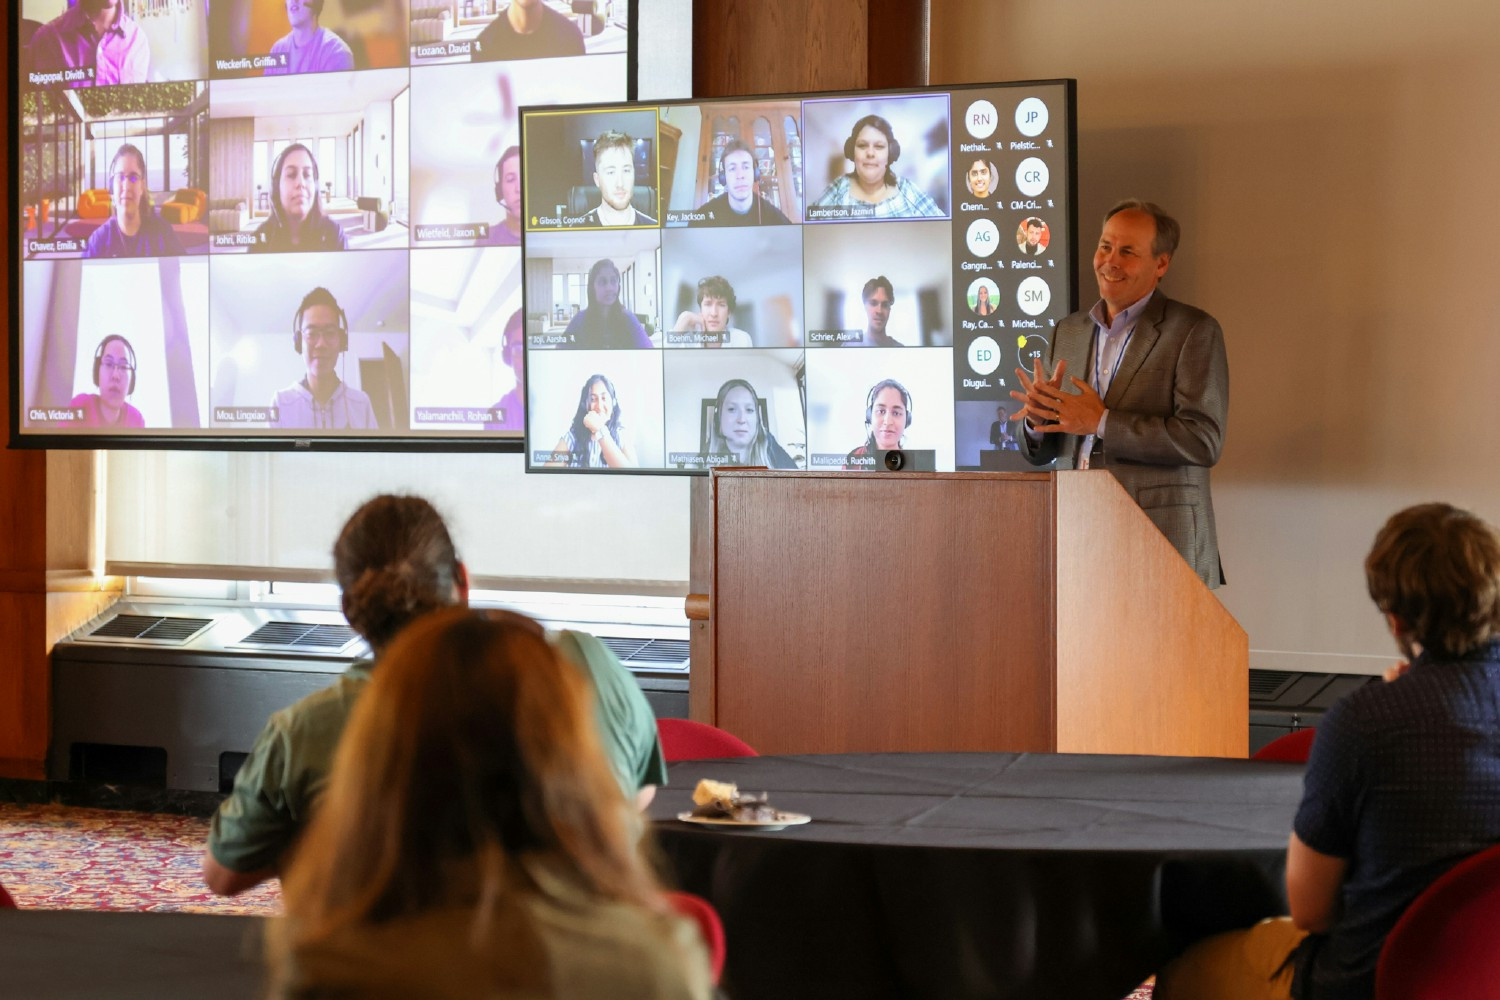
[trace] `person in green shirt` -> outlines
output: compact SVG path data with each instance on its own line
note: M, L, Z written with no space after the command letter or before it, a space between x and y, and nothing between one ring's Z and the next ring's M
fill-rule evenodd
M328 775L333 754L354 704L368 684L384 650L406 625L432 610L468 604L468 575L441 517L431 504L419 497L383 495L366 502L345 524L333 550L335 575L342 592L342 609L352 628L368 641L375 658L354 662L334 685L308 696L271 716L237 775L233 789L213 817L203 861L203 879L215 894L236 895L277 874L299 834L305 827ZM556 650L588 678L594 695L594 715L609 763L624 794L643 810L667 775L652 711L637 683L610 650L592 635L564 630L549 637Z

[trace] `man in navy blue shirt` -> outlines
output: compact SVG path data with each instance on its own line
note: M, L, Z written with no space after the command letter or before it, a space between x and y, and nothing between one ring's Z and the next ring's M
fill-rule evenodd
M1379 532L1365 565L1368 589L1406 659L1386 673L1390 683L1367 685L1333 705L1318 728L1288 849L1287 886L1291 915L1201 942L1162 971L1156 989L1157 1000L1221 997L1314 1000L1371 1000L1377 962L1386 937L1408 905L1440 875L1465 858L1500 841L1500 536L1483 520L1444 504L1425 504L1396 513Z

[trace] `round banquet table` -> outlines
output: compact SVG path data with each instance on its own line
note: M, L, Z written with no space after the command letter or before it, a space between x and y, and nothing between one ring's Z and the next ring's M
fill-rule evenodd
M675 763L649 811L670 880L711 900L725 922L728 951L723 987L736 1000L783 998L1023 998L1119 1000L1189 942L1286 911L1283 855L1301 788L1302 766L1224 759L1097 755L970 753L965 754L860 754L743 758ZM677 821L700 777L733 782L744 792L768 792L775 808L811 815L811 823L774 832L695 826Z

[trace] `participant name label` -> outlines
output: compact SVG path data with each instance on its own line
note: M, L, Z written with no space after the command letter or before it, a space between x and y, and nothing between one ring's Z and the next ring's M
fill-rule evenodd
M487 239L489 235L489 223L473 223L471 224L437 225L419 225L414 228L414 234L417 241L438 241Z
M247 406L215 406L213 410L213 419L219 423L275 423L279 421L279 408L274 406L251 407Z
M236 232L224 234L214 234L211 238L211 246L225 248L249 247L263 241L263 237L253 232Z
M502 423L505 419L505 410L500 408L470 407L417 407L414 412L414 420L418 423L446 424L451 423Z
M451 41L444 43L414 45L413 52L415 58L438 58L454 56L469 56L479 47L472 39L462 41Z
M48 86L66 83L83 82L93 82L96 70L92 67L82 67L80 68L69 68L58 71L40 72L29 72L29 82L34 86Z
M81 407L33 407L28 409L28 419L37 422L77 422L85 419L85 410Z
M71 253L82 252L85 247L84 241L75 239L56 239L54 240L32 240L27 243L29 253Z
M818 344L844 344L857 343L863 339L863 330L810 330L807 335L809 343Z
M214 63L215 70L219 72L226 72L250 70L263 70L268 68L289 69L289 57L284 52L273 55L267 55L247 56L224 59L216 59Z

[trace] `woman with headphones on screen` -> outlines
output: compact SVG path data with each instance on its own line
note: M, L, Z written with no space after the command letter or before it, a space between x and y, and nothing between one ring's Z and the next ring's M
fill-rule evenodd
M69 401L69 406L83 409L83 419L72 422L69 426L83 428L145 428L145 423L141 413L125 400L136 388L136 357L130 342L118 334L110 334L101 341L94 352L91 377L99 393L79 393Z
M742 379L731 379L723 384L718 392L703 454L705 465L726 464L741 466L760 466L778 469L796 469L797 464L775 439L761 418L760 399L751 384Z
M902 447L904 434L912 422L912 400L910 394L901 383L893 379L885 379L875 384L868 393L865 420L867 432L866 441L848 454L845 470L868 470L876 468L877 452L895 450Z
M843 146L844 157L855 166L852 171L835 179L811 207L871 206L875 218L941 217L945 214L929 196L908 179L896 176L890 167L900 158L901 147L889 122L880 116L872 114L859 118Z
M90 234L83 255L85 259L165 256L182 254L184 250L174 229L160 217L154 208L148 189L147 173L142 152L133 144L123 143L112 157L108 172L111 207L111 216Z
M614 386L603 374L594 374L585 383L575 415L569 429L557 444L554 454L567 454L566 460L551 461L545 464L578 468L606 466L612 468L633 468L638 463L628 431L621 419L621 412Z
M322 213L319 189L319 167L310 149L302 143L293 143L281 151L274 161L271 182L272 215L255 230L257 238L249 252L330 251L347 249L347 238L337 223Z
M304 297L294 318L294 350L305 359L305 376L276 394L272 402L277 415L270 425L279 428L334 430L373 430L378 428L370 396L347 386L338 375L339 358L348 350L348 318L330 291L318 286Z
M588 305L572 318L565 330L570 339L567 347L574 349L649 349L654 346L639 319L620 302L621 272L612 259L604 258L595 262L589 272L586 293Z

